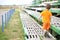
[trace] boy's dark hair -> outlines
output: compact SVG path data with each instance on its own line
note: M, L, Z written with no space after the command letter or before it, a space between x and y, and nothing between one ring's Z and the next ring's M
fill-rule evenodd
M50 10L49 9L51 8L51 5L50 4L46 4L46 9Z

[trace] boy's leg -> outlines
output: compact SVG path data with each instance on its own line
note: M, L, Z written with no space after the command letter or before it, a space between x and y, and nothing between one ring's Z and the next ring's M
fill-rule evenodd
M46 23L45 26L46 28L46 32L44 29L45 33L44 35L47 35L47 37L55 39L49 32L50 27L50 23Z
M50 28L50 23L46 23L48 24L46 25L47 27L48 32Z
M42 28L43 30L47 30L47 24L45 23L43 23L43 27Z
M43 23L43 27L42 28L44 32L43 36L44 36L47 30L47 28L46 23Z
M55 40L57 39L55 38L47 31L47 36L48 34L49 38L51 38Z
M44 36L46 36L47 32L48 30L49 32L50 24L51 23L43 23L43 24Z

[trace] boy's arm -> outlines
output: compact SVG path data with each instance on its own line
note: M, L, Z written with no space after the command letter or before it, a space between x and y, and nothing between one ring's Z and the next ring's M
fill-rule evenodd
M39 18L38 16L38 21L40 21L40 19L43 15L45 12L46 11L42 11L40 14Z
M52 13L50 13L50 20L52 19ZM52 21L50 21L50 22L51 22Z
M50 20L52 16L52 13L50 13Z
M40 19L43 15L43 11L42 14L41 12L38 18L38 21L40 21Z

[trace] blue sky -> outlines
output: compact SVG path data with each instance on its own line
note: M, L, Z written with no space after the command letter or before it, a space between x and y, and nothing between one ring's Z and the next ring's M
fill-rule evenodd
M31 4L33 0L0 0L0 5L22 5L27 4Z

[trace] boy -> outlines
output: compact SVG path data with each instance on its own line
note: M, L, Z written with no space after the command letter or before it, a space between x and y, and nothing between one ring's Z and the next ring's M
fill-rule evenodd
M42 13L39 14L42 16L43 27L42 28L44 31L44 36L45 34L49 29L50 28L50 24L52 13L48 10L52 7L50 6L52 5L48 4L47 3L46 8L43 12L42 10ZM40 15L39 18L38 20L40 20Z

